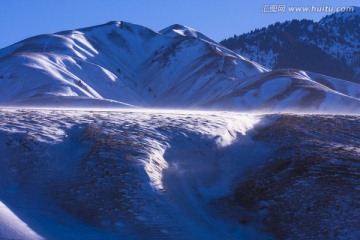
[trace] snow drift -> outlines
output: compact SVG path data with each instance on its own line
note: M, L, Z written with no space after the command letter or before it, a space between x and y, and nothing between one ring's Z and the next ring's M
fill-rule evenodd
M224 112L156 111L139 110L103 111L26 110L2 109L0 113L0 201L0 238L23 239L169 239L286 239L293 237L300 239L326 239L332 236L342 239L359 239L358 218L360 211L357 199L360 190L359 163L359 116L321 115L292 115L288 114L254 115Z

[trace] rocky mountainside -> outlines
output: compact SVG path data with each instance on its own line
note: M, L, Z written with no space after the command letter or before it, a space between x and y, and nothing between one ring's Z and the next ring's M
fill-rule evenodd
M271 69L294 68L315 72L359 83L360 79L360 7L354 7L354 12L345 12L335 13L324 17L318 23L311 20L294 20L281 23L279 22L251 32L223 40L221 44L230 49Z

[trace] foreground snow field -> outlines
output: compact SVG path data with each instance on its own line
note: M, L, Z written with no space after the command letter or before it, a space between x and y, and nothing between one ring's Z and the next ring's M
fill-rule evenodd
M358 116L312 115L254 115L230 112L203 112L129 109L116 111L61 110L1 109L0 114L0 239L239 239L306 238L317 237L343 239L358 239L360 235L358 218L360 213L358 194L360 190L359 160L360 150L360 125Z

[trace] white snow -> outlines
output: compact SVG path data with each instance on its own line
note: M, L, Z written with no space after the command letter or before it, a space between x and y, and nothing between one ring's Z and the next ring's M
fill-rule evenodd
M209 202L229 193L234 179L245 169L262 158L253 154L261 148L264 154L267 150L253 143L250 136L254 126L264 118L262 116L243 114L232 112L168 110L147 110L135 109L88 111L76 109L70 110L32 109L34 110L1 109L0 114L0 142L9 142L0 146L3 157L0 161L1 172L0 183L0 197L14 204L15 210L27 215L26 223L39 229L38 233L46 239L76 239L80 236L107 236L111 239L121 233L124 239L130 239L137 234L147 234L135 229L138 224L161 226L157 233L176 238L198 239L206 236L210 239L233 238L241 239L242 234L253 230L238 228L234 229L211 214ZM94 231L86 225L70 221L83 230L73 233L74 226L62 226L61 219L70 219L69 212L88 211L87 204L94 203L102 219L102 223L97 227L107 229L113 227L118 229L114 236L108 232ZM100 177L92 180L84 178L81 159L93 154L103 166L96 167L97 171L106 170L112 174L127 178L124 183L117 178L108 179ZM136 220L124 217L128 212L120 212L115 200L110 203L95 202L100 186L109 186L110 190L108 194L116 193L119 186L123 194L121 202L131 201L128 208L134 216ZM79 200L85 199L86 203L61 212L56 205L56 201L67 202L67 194L77 194L75 198ZM124 175L118 175L117 168L121 169L125 164L129 164L134 171ZM65 187L65 192L52 196L45 193L50 191L54 185L58 188ZM116 168L105 164L112 158L116 159ZM88 190L83 189L88 181L96 181ZM25 185L21 186L16 183L23 178L27 179ZM72 178L76 179L76 188L72 190ZM126 229L133 229L136 233L126 233ZM26 203L27 209L16 208ZM110 215L104 210L108 208L112 209ZM120 154L127 151L125 159ZM47 211L37 211L41 206ZM31 185L32 192L25 190ZM105 139L115 139L107 143ZM28 168L23 168L21 164L26 164ZM256 236L261 233L251 232ZM40 181L36 176L42 176Z
M39 235L35 232L25 223L14 214L4 203L0 201L0 239L11 239L18 240L16 239L29 240L36 240L45 239Z

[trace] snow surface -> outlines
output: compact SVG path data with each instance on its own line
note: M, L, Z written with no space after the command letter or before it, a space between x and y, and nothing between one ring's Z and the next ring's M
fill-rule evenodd
M43 238L37 234L11 211L4 203L0 201L0 239L32 239L36 240L39 239L45 239Z
M326 207L321 217L318 234L328 229L350 239L357 239L358 231L347 235L356 225L357 209L349 208L358 204L354 199L337 192L342 186L335 183L348 179L352 185L346 185L349 189L358 187L358 139L359 117L334 115L288 115L284 114L262 115L233 112L150 109L57 109L27 109L5 108L0 110L0 200L0 239L216 239L274 239L270 233L279 234L293 233L301 237L313 236L305 214L306 206L315 206L325 199L317 192L308 196L306 204L298 199L304 189L309 192L323 186L316 179L328 178L332 185L327 184L324 194L334 200L334 209ZM293 214L300 214L299 221L286 221L287 226L282 229L265 229L263 225L280 224L281 220L272 223L267 222L270 217L283 216L293 219ZM238 204L243 201L257 206L248 209ZM344 225L344 219L349 222L349 230L336 228ZM309 76L305 73L298 73L304 82ZM276 189L285 190L289 195L277 194ZM282 167L290 158L293 163L288 167ZM287 205L274 205L274 200L287 203ZM328 213L335 211L338 215L329 218ZM306 226L307 232L296 228L296 226ZM245 179L253 183L248 190ZM303 161L309 167L304 169L299 161ZM291 81L284 78L283 88ZM281 212L268 212L279 207ZM303 172L311 177L300 177ZM263 188L276 190L266 192ZM345 178L336 178L342 173ZM245 189L239 193L239 186ZM329 221L335 224L329 227Z
M15 221L13 225L8 226L12 216L3 218L6 223L2 227L13 229L0 237L20 239L24 236L28 239L79 239L145 239L149 238L166 239L203 239L241 239L247 236L266 236L251 227L237 226L236 222L227 220L225 216L218 218L213 215L211 201L222 197L230 193L235 179L248 167L260 160L266 149L250 140L254 126L265 118L261 116L226 112L207 112L163 110L142 110L138 109L113 111L103 109L99 111L69 110L31 110L1 109L0 138L2 157L0 164L1 169L0 182L0 199L9 203L16 214L24 217ZM32 227L33 231L26 227L25 223Z

